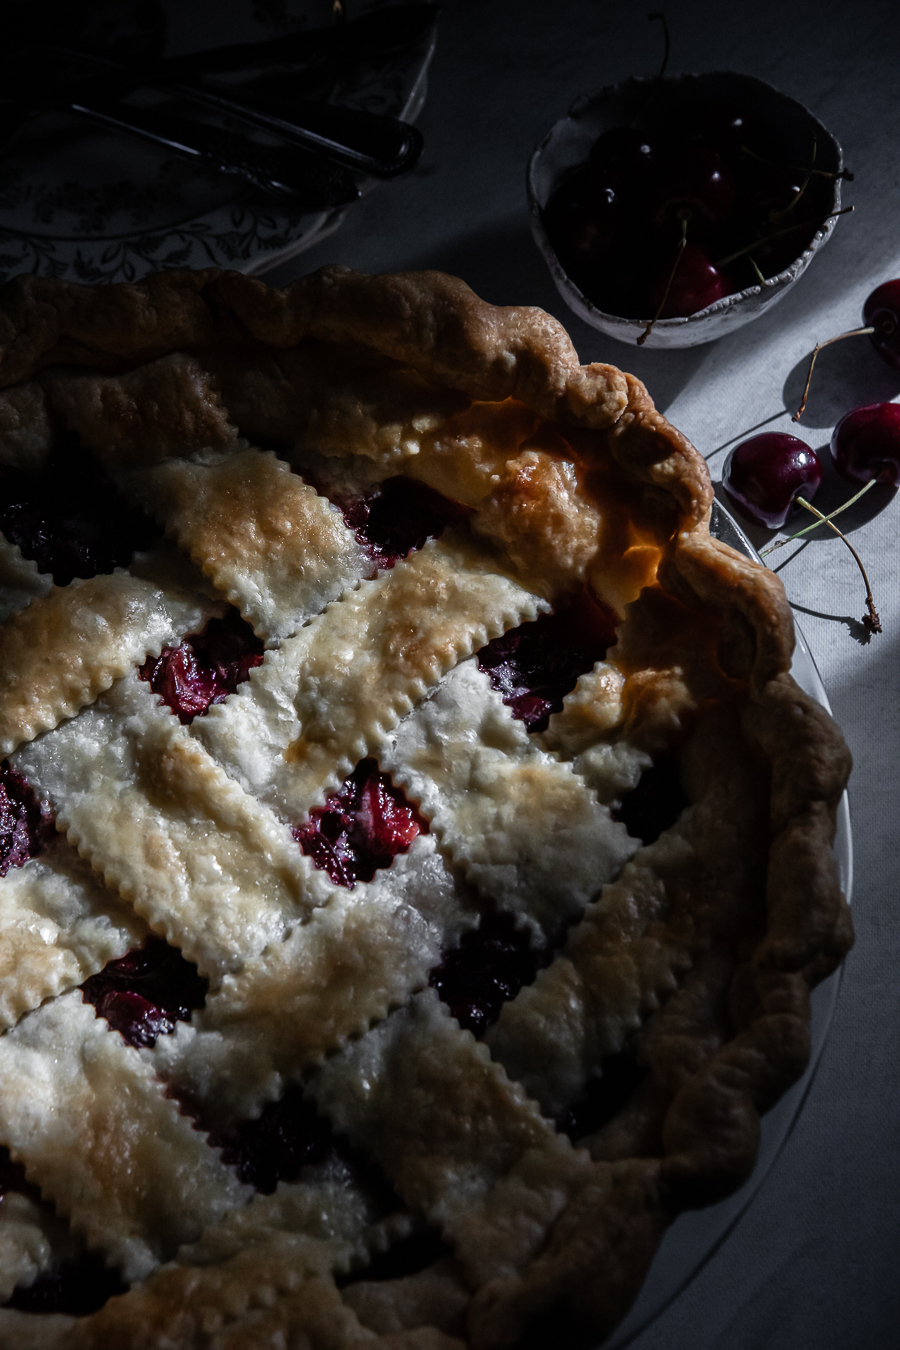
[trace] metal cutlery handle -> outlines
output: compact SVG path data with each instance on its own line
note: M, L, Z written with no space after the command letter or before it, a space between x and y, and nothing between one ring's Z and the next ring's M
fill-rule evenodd
M149 109L139 109L112 101L92 100L88 102L71 101L70 109L105 125L134 134L221 173L239 175L267 194L295 200L304 199L311 208L342 206L359 197L359 189L344 168L332 164L324 166L314 157L302 152L248 142L245 138L218 129Z
M421 133L412 125L389 116L322 103L297 102L295 119L214 91L197 80L180 78L170 82L158 78L164 63L156 66L157 80L146 80L144 71L133 72L115 61L47 45L45 51L79 59L110 76L115 87L112 99L100 82L88 82L69 106L75 111L96 115L125 131L132 129L143 135L147 133L137 124L145 111L117 101L136 87L162 90L269 132L305 150L314 151L355 172L387 180L405 172L416 163L424 147Z

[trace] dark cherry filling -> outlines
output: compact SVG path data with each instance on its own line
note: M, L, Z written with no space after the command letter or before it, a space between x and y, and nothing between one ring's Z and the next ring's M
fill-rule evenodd
M263 644L236 609L230 609L222 619L211 619L202 633L189 635L179 647L165 647L158 658L149 658L139 669L140 678L150 683L153 690L184 724L189 724L195 716L204 715L212 704L220 703L249 677L250 670L263 662Z
M428 824L387 775L380 772L374 758L361 760L352 774L322 807L314 808L307 824L293 828L292 832L304 853L311 857L316 867L326 871L334 883L352 889L358 880L370 881L378 869L389 866L394 856L407 851L418 834L428 832Z
M545 731L551 714L561 710L564 697L572 690L580 675L591 670L616 640L616 616L584 590L573 600L550 614L524 624L489 642L477 655L478 663L513 714L524 722L529 731Z
M5 1306L32 1313L61 1313L73 1316L85 1316L97 1311L111 1298L127 1292L129 1286L123 1283L119 1272L105 1266L102 1256L92 1252L84 1252L79 1258L51 1266L48 1270L41 1272L30 1286L16 1288Z
M236 1168L239 1178L263 1194L272 1194L280 1181L295 1182L306 1166L328 1164L338 1165L365 1192L369 1202L385 1213L398 1208L401 1202L379 1168L355 1150L346 1139L335 1133L329 1121L318 1114L314 1106L306 1100L300 1086L290 1086L281 1099L267 1105L257 1119L237 1123L221 1128L204 1118L204 1112L192 1110L190 1103L182 1103L183 1109L195 1116L200 1128L208 1131L210 1146L221 1149L223 1161Z
M122 1283L119 1273L106 1267L98 1254L85 1252L79 1258L57 1263L41 1273L30 1286L16 1288L5 1306L28 1312L50 1313L55 1312L73 1315L87 1315L102 1307L111 1296L126 1292L128 1286ZM7 1193L18 1192L37 1202L41 1198L38 1189L27 1182L22 1166L12 1161L8 1149L0 1146L0 1204Z
M600 1129L616 1115L646 1076L647 1070L638 1064L633 1055L626 1051L611 1056L603 1062L602 1076L591 1081L582 1097L567 1109L557 1121L557 1128L569 1135L574 1142Z
M17 1192L23 1194L34 1200L39 1199L39 1190L27 1182L23 1166L12 1160L8 1147L0 1146L0 1198L8 1192Z
M357 497L347 497L332 493L327 495L340 507L346 523L378 568L389 568L413 551L421 548L429 538L438 537L449 524L469 514L469 509L445 497L437 491L418 481L400 476L386 480L376 489Z
M58 586L68 585L75 577L85 579L128 565L135 552L147 549L160 530L145 514L131 509L97 467L81 459L59 455L36 477L11 468L0 468L0 530L19 547L23 555L34 560L42 572L49 572Z
M306 1101L299 1087L291 1087L279 1101L266 1105L258 1119L240 1122L223 1130L209 1129L209 1143L221 1149L223 1162L235 1167L241 1180L265 1194L273 1193L279 1181L295 1181L303 1167L328 1161L338 1153L338 1146L329 1122L318 1115L313 1106Z
M108 964L102 971L90 977L81 987L85 1000L93 1004L97 1013L133 1047L152 1047L159 1035L172 1033L177 1021L188 1021L193 1010L204 1006L208 982L180 952L158 937L151 937L144 947Z
M38 856L54 833L52 818L43 812L32 790L23 776L13 769L5 759L0 765L0 877L5 876L11 867L21 867L28 859Z
M464 934L458 946L444 954L440 965L432 970L429 981L461 1026L479 1038L497 1018L505 1001L514 997L522 987L532 983L539 968L547 962L550 953L543 949L533 949L529 932L515 927L512 917L506 914L484 916L478 929Z
M628 834L649 845L675 823L689 804L681 780L678 758L672 753L659 758L641 777L635 789L624 796L620 806L611 810L612 818L625 824Z

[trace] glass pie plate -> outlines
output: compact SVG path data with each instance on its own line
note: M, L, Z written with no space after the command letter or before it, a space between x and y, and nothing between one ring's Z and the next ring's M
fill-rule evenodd
M680 1214L664 1235L633 1307L603 1346L603 1350L625 1350L681 1293L728 1238L750 1205L787 1143L810 1090L825 1045L838 996L843 968L839 968L813 990L811 998L810 1060L804 1073L762 1119L757 1163L750 1177L735 1193L719 1203ZM823 683L803 633L797 628L792 675L800 686L830 712L830 705ZM853 856L849 805L846 791L838 809L835 848L842 888L849 902L852 894ZM759 556L735 520L717 501L713 501L711 527L712 535L756 561Z

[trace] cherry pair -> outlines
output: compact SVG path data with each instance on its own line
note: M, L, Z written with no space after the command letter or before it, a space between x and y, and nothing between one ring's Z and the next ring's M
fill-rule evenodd
M796 438L784 433L767 433L740 443L730 455L725 467L722 481L730 497L753 522L772 528L782 527L799 496L811 499L822 481L822 465L815 451ZM900 481L900 405L888 402L862 406L846 414L836 425L829 448L837 471L849 481L863 486L875 480L897 486ZM815 348L803 397L794 421L802 417L818 350L847 336L868 335L881 358L900 371L900 279L884 282L869 295L863 309L863 327L827 340Z
M896 487L900 481L900 405L889 401L859 407L846 414L835 426L829 449L836 469L845 479L863 487L850 501L827 517L809 503L822 482L823 468L816 452L793 436L783 433L767 433L745 440L732 451L725 466L722 482L729 497L750 520L770 528L781 528L795 505L804 507L843 539L855 560L865 581L867 613L862 622L870 633L882 631L865 568L854 547L833 522L834 517L864 494L877 481ZM805 407L816 358L821 348L846 336L868 335L880 356L891 366L900 370L900 279L885 282L867 297L863 312L864 327L817 344L814 350L801 403L794 420L799 420ZM765 554L787 541L766 548Z

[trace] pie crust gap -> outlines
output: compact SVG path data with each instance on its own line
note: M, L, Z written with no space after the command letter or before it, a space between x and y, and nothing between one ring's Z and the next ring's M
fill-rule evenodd
M710 480L701 456L655 409L641 382L607 365L582 366L560 324L539 310L482 303L461 281L433 272L368 277L327 267L280 292L231 271L165 272L133 285L94 288L16 277L0 293L0 470L40 486L65 462L153 522L157 541L107 568L59 585L29 555L29 546L0 535L0 721L10 844L0 877L0 1344L94 1347L384 1346L391 1350L500 1350L528 1336L585 1327L599 1344L632 1303L664 1229L683 1210L735 1190L753 1169L761 1113L802 1073L809 1054L809 989L835 968L853 940L831 846L850 756L832 720L790 677L793 625L776 576L709 536ZM207 991L143 1041L131 1042L91 1002L91 980L164 939ZM336 791L367 765L363 802L402 802L411 826L370 875L340 885L303 842L338 816ZM192 715L177 713L148 678L234 614L256 635L239 681ZM609 636L553 693L517 693L506 666L552 616L600 614ZM331 1143L257 1191L236 1140L265 1139L268 1120L306 1119ZM75 1311L24 1311L73 1261L106 1264L114 1291L100 1306ZM466 961L519 961L493 978L491 1007L466 992Z

